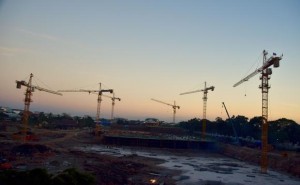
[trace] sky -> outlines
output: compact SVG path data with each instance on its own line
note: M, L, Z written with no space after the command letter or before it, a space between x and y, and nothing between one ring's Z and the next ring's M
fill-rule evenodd
M258 74L246 82L236 87L232 85L262 65L262 51L267 50L270 57L273 52L283 56L279 68L274 69L270 79L269 104L269 120L288 118L300 123L300 92L299 79L300 59L299 55L300 47L300 0L223 0L163 0L159 1L121 0L90 0L86 1L72 0L16 0L12 1L0 0L0 106L24 109L24 87L17 90L15 80L28 80L31 72L34 76L33 81L34 85L53 90L76 90L81 89L98 90L100 82L103 89L114 89L115 95L122 99L115 104L115 117L144 120L145 118L152 117L172 123L173 107L150 100L153 98L171 104L175 101L180 107L176 114L176 122L203 117L203 92L184 95L178 94L204 88L204 82L209 86L214 86L216 90L208 92L206 119L213 120L217 117L228 118L221 102L226 104L230 116L244 115L250 119L261 114L262 94L258 87L260 82ZM57 113L67 113L71 115L96 115L97 95L80 92L68 92L60 96L36 90L33 94L30 110ZM111 99L103 97L100 118L110 118L111 108Z

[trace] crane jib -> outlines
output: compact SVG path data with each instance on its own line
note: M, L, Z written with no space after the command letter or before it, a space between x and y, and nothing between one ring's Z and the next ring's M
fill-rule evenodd
M272 65L274 65L274 67L279 67L279 61L283 58L281 57L277 57L277 56L275 57L273 56L269 58L261 67L257 69L253 72L247 76L240 80L240 81L233 85L233 87L235 87L246 81L247 81L251 78L257 74L262 72L262 71L266 69Z

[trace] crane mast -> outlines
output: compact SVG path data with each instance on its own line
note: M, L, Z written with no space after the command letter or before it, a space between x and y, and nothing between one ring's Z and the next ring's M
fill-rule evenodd
M269 84L270 76L272 73L272 69L268 67L271 67L273 64L274 68L275 68L279 67L279 63L283 56L278 57L274 52L273 55L267 59L268 54L264 49L263 54L263 65L259 68L241 80L232 86L235 87L248 80L254 76L259 73L261 73L260 79L262 84L258 87L261 89L262 95L262 134L261 138L262 142L261 165L261 172L263 173L267 173L268 163L268 92L270 87Z
M114 92L112 98L111 96L103 95L103 96L111 99L112 100L112 104L111 117L111 121L115 120L114 119L114 112L115 100L121 101L121 99L117 97L115 97L115 93Z
M75 90L58 90L58 92L88 92L89 94L92 93L96 93L98 94L97 103L97 109L96 118L95 123L96 121L95 135L99 135L100 131L101 131L100 122L100 112L102 97L102 93L105 92L113 93L113 89L101 89L101 83L99 83L99 90L87 90L83 89Z
M203 112L202 129L202 136L201 136L203 140L206 138L206 116L207 102L207 98L208 90L214 91L215 86L206 87L206 83L205 81L204 89L200 90L197 90L183 93L179 94L182 95L194 93L199 92L203 92Z
M175 124L175 121L176 109L180 109L180 106L177 106L175 100L173 105L168 103L162 102L164 101L157 100L152 98L151 100L156 101L156 102L164 104L172 107L173 109L173 124Z
M101 130L100 123L100 110L102 98L101 97L102 93L100 93L101 91L101 83L99 83L99 89L97 101L97 108L96 119L95 134L97 136L98 136Z
M16 88L21 89L21 86L25 86L26 87L24 103L24 109L22 119L23 129L22 131L24 136L25 134L25 137L28 130L28 120L29 116L30 102L32 102L32 94L34 91L36 89L40 91L42 91L58 95L62 95L62 94L55 91L49 90L38 86L32 85L32 81L33 75L31 72L30 77L28 83L24 81L17 81L16 79L16 84L17 84Z

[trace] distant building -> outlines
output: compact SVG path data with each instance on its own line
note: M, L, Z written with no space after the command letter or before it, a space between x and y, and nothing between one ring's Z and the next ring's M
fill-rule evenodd
M21 119L21 117L20 112L13 109L11 109L6 107L2 107L0 108L1 118L2 120L11 121L20 121Z
M159 126L160 125L160 121L158 119L154 118L146 118L144 122L144 125L149 126Z

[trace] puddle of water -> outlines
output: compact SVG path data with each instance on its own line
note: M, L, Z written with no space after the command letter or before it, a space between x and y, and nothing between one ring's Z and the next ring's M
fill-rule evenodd
M205 184L240 185L250 185L254 184L275 185L300 185L300 179L292 177L270 170L269 169L268 174L261 174L259 166L254 166L237 160L225 157L212 157L202 156L190 157L178 156L171 154L167 154L162 151L154 150L154 151L132 148L113 147L109 148L99 145L95 146L77 147L73 149L100 154L105 154L119 157L121 156L134 154L140 156L156 158L165 160L165 162L159 165L171 169L181 170L182 172L180 176L175 177L178 185L184 184L197 185Z

